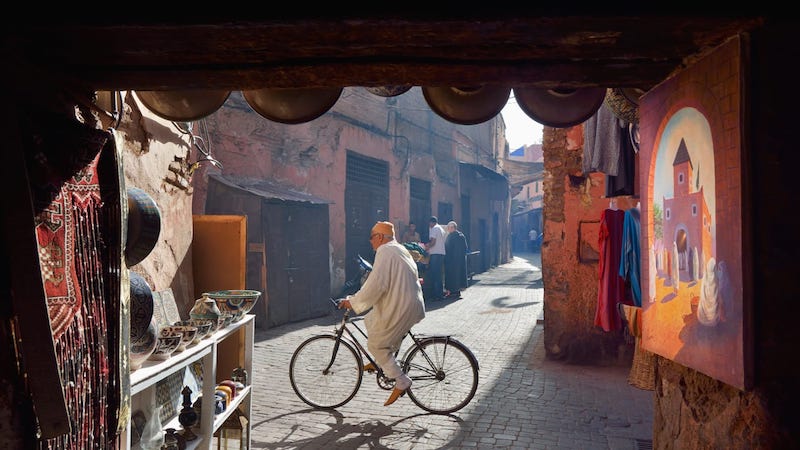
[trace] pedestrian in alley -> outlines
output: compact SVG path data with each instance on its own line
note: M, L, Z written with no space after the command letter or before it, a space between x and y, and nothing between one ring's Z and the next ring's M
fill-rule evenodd
M425 317L425 307L416 264L407 249L395 240L394 228L392 222L377 222L371 230L370 243L376 253L372 271L362 287L356 294L347 297L339 303L339 308L348 308L359 314L369 311L364 318L364 323L367 330L367 349L388 378L396 380L394 388L384 405L389 406L405 393L412 383L411 379L402 371L394 356L399 348L403 338L411 328ZM364 367L365 371L376 369L369 363Z
M453 299L458 299L462 298L461 291L468 287L467 278L467 266L466 261L468 250L468 244L465 235L458 228L456 221L450 221L447 225L446 229L448 233L445 242L445 260L444 264L445 270L445 286L446 298Z
M429 240L425 245L425 249L429 255L429 259L428 266L424 274L423 285L426 300L439 301L444 299L443 274L445 251L446 230L438 222L437 216L432 216L429 220Z
M403 234L400 240L400 243L418 243L422 241L419 234L416 230L416 224L412 221L408 222L407 230Z
M531 252L535 252L536 248L536 244L538 236L538 232L535 228L531 228L528 234L529 234L529 251Z

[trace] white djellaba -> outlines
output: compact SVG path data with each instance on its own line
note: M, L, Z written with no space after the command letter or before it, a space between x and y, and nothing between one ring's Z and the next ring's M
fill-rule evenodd
M721 310L720 293L720 281L718 274L716 261L713 257L708 260L706 269L702 279L700 298L697 311L697 318L700 323L706 326L714 326L719 322Z
M672 281L674 293L677 295L678 293L680 281L680 276L679 269L680 265L679 258L679 254L676 242L673 242L673 257L672 262L673 266L672 271L673 280Z
M650 302L654 302L656 297L656 273L658 269L656 266L656 252L655 248L651 247L649 253L649 265L650 269L649 272L649 298Z

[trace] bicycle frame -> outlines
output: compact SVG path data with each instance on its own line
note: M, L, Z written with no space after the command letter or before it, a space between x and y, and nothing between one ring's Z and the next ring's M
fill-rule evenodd
M362 357L366 357L377 369L379 375L383 375L383 371L374 360L369 352L353 332L349 329L348 324L353 326L364 339L368 339L366 332L355 322L356 318L350 318L350 309L344 311L342 319L338 326L334 328L334 334L337 338L331 357L330 361L324 372L327 373L334 363L339 347L340 340L346 339L357 348ZM402 361L404 361L411 350L415 348L420 348L422 354L429 365L433 368L436 367L434 363L426 352L421 344L422 340L432 338L438 338L451 339L451 335L417 335L409 331L401 342L400 348L407 335L413 341L413 345L407 349L402 360L397 362L402 366ZM395 353L395 358L399 353L399 348ZM334 304L338 306L335 300L331 299ZM475 358L476 363L478 358Z
M362 336L366 339L368 338L367 334L354 322L350 318L350 310L345 310L340 325L334 328L334 334L337 338L332 353L330 362L323 373L327 373L333 365L338 354L339 346L342 339L348 339L357 349L361 356L366 356L371 363L377 367L376 362L347 325L348 323L355 327ZM346 331L347 337L343 336Z

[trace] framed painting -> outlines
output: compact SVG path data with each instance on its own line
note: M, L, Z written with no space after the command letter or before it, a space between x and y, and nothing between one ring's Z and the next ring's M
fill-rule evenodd
M746 176L743 123L745 102L743 58L746 48L741 38L727 42L644 95L640 102L640 179L642 183L642 238L643 348L740 389L752 386L752 319L750 287L751 272L746 216L749 207L743 195Z

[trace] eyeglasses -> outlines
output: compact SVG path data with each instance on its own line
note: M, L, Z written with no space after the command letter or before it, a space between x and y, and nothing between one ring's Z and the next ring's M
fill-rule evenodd
M375 233L370 236L370 240L373 240L376 236L379 237L383 236L379 233Z

